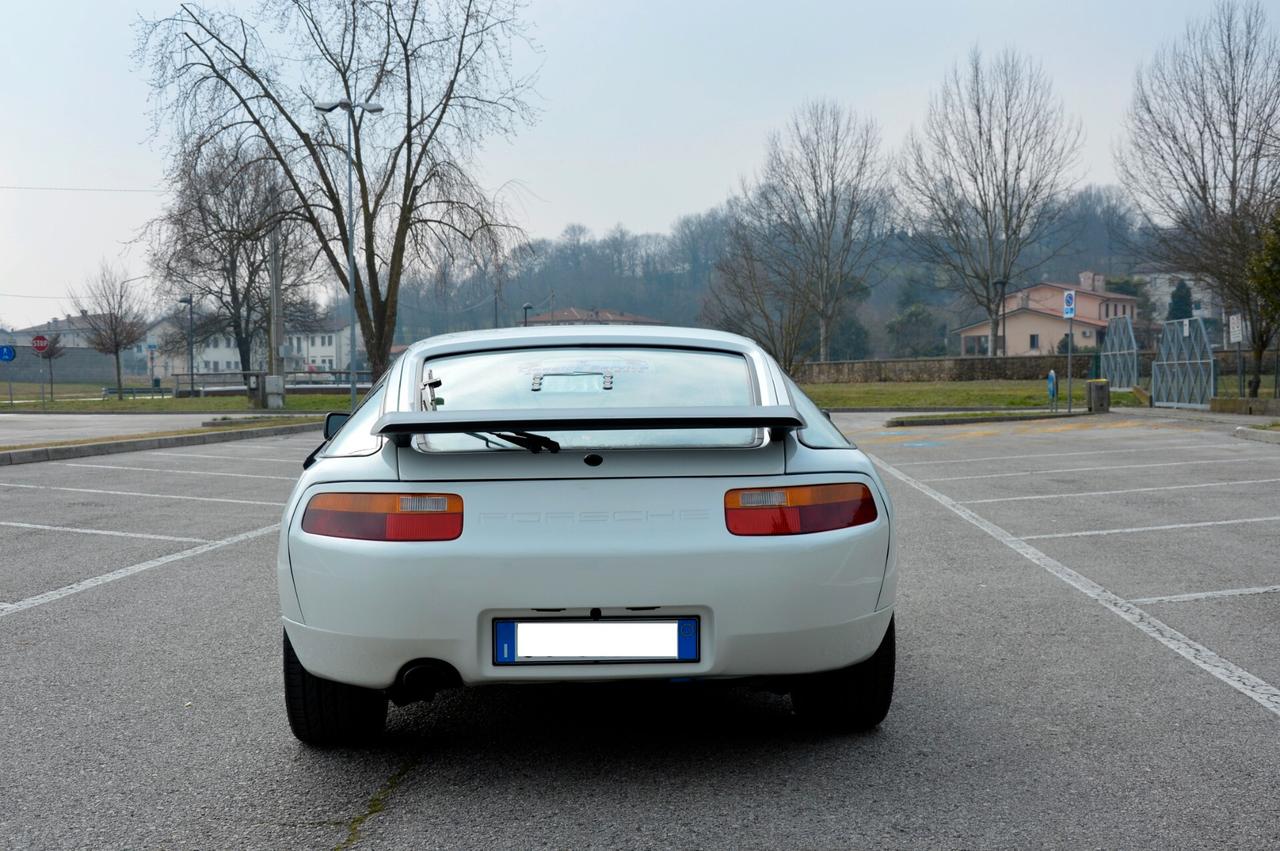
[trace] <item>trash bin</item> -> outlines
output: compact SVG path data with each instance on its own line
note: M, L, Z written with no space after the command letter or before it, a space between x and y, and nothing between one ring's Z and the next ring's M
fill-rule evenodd
M1086 382L1086 397L1088 410L1093 413L1108 413L1110 408L1109 383L1106 379L1094 379Z
M151 385L153 389L161 389L161 378L157 377L153 377L151 381Z

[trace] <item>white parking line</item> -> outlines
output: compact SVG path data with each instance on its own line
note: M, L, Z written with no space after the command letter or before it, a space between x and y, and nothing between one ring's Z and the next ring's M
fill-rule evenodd
M1280 454L1241 458L1164 462L1148 464L1116 465L1066 468L971 475L924 479L920 481L929 482L940 482L979 479L986 479L1041 475L1045 474L1149 468L1206 464L1249 463L1256 463L1262 461L1280 461Z
M58 526L8 521L0 521L0 526L37 530L131 538L176 542L208 543L210 539L117 531Z
M258 474L167 469L117 465L91 464L68 462L55 462L62 466L83 468L154 472L184 475L195 475L279 480L288 481L296 481L298 476L277 476Z
M199 555L227 546L256 538L279 529L279 523L269 526L247 532L140 563L87 579L13 603L6 604L0 611L0 618L54 601L140 572Z
M266 501L231 498L220 498L185 495L110 490L4 482L0 482L0 487L43 490L117 496L130 496L150 498L250 505L257 505L283 507L285 502Z
M947 459L931 461L923 460L899 462L897 466L955 464L1024 459L1081 456L1092 456L1102 454L1145 452L1155 452L1179 449L1240 449L1238 444L1210 444L1196 443L1191 444L1149 445L1135 448L1029 454L956 459Z
M1134 603L1141 604L1181 602L1275 593L1280 592L1280 585L1273 586L1230 589L1206 592L1197 592L1174 595L1141 598L1130 600Z
M1033 540L1080 537L1102 536L1120 534L1170 530L1227 525L1232 525L1276 521L1280 521L1280 515L1274 516L1207 521L1139 527L1135 527L1030 535L1021 536L1021 540Z
M1156 619L1130 601L1124 600L1093 581L1071 569L938 491L872 456L868 456L885 472L924 494L1064 582L1094 600L1144 633L1177 653L1198 667L1255 701L1274 714L1280 717L1280 690Z
M1060 498L1104 496L1159 491L1190 489L1271 483L1280 483L1280 478L1271 478L1267 479L1230 481L1178 485L1158 486L1115 490L1053 494L1043 494L979 499L959 501L964 505L972 505L1018 501L1056 499Z
M222 455L153 451L147 454L161 456L206 459L247 461L291 464L300 467L303 459L299 458L293 459L284 459L245 455Z

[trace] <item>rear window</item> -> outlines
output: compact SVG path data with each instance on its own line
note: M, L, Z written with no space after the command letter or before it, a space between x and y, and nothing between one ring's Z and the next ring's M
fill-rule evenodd
M648 348L591 348L528 349L475 353L431 359L424 363L422 375L441 382L435 390L437 409L453 411L479 411L509 409L624 408L755 405L758 397L750 366L742 355L707 351ZM677 430L544 432L564 448L744 447L759 443L760 435L757 429L697 429ZM431 451L462 451L518 449L492 435L478 434L427 435L418 445ZM424 388L422 405L429 408L429 394Z

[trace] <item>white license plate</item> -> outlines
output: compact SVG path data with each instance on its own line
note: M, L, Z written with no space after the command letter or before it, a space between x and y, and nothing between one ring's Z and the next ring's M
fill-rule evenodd
M653 661L694 662L698 660L698 618L680 618L676 619L588 620L496 620L494 626L494 664L514 664Z

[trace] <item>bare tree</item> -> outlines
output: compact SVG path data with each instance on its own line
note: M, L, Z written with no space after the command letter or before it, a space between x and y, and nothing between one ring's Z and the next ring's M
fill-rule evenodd
M1277 319L1265 310L1257 287L1247 271L1249 259L1261 250L1263 233L1274 212L1280 208L1280 160L1270 143L1280 123L1280 43L1260 3L1222 0L1206 19L1191 22L1181 38L1163 50L1137 74L1132 104L1127 117L1128 138L1117 154L1118 171L1147 223L1147 256L1169 270L1204 276L1229 308L1244 314L1254 365L1248 393L1257 396L1265 350L1278 328Z
M729 221L723 254L716 264L702 310L702 320L713 326L749 337L760 343L788 371L810 352L805 340L812 337L804 332L812 326L816 315L813 302L807 295L801 270L785 262L786 254L775 247L783 239L768 230L768 221L761 218L766 207L749 196L729 202L728 209Z
M151 226L151 264L161 282L162 297L193 296L203 307L197 340L226 335L233 340L247 384L255 342L267 333L270 322L270 233L278 228L282 276L282 297L286 322L311 311L313 241L309 239L309 229L297 218L296 211L282 206L283 178L275 161L260 147L234 147L217 141L192 149L177 152L170 176L176 191L171 203Z
M996 355L1002 307L1007 286L1049 260L1071 237L1062 226L1065 196L1071 187L1082 136L1080 121L1069 118L1040 64L1009 49L987 62L975 47L962 67L958 62L932 97L922 129L909 133L899 164L899 181L911 232L908 243L918 256L944 270L948 284L985 312L990 321L990 356ZM1027 248L1038 244L1044 250L1029 252Z
M520 33L516 0L264 0L260 8L264 27L243 16L186 2L174 16L142 25L138 57L150 61L157 120L174 123L179 136L196 146L216 139L260 142L277 162L302 218L314 233L322 258L353 298L372 369L378 375L389 365L400 285L407 259L455 235L468 239L499 224L494 205L470 174L468 158L486 133L509 133L530 113L521 98L530 81L511 76L510 44ZM330 122L315 111L317 103L336 99L350 112L353 142L348 147L346 120ZM348 231L346 192L348 160L355 171L355 232ZM357 254L355 280L348 280L347 249ZM374 101L386 111L373 117L359 105Z
M87 328L87 341L96 351L113 356L115 364L117 398L123 398L121 352L136 345L145 338L147 329L145 301L136 280L126 279L122 272L103 259L95 276L86 281L82 289L72 294L73 303L81 314L81 321Z
M880 133L873 121L860 119L855 114L830 101L814 101L795 111L784 132L771 136L753 202L763 207L762 213L775 237L770 241L779 262L785 263L811 306L818 330L818 359L829 360L832 330L851 297L866 289L883 245L881 234L887 220L888 185L886 164L880 155Z

